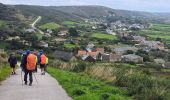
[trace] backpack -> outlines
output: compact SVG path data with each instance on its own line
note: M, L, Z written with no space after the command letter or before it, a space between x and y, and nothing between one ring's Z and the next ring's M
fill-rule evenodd
M29 54L27 58L27 70L32 70L30 71L35 70L37 61L37 57L33 54Z
M40 57L40 61L42 62L39 63L43 65L47 63L47 58L43 53Z

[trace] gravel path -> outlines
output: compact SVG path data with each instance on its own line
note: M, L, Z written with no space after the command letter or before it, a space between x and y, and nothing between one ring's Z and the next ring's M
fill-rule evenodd
M42 76L41 74L40 76L40 71L37 73L35 73L35 77L36 76L38 80L38 85L37 83L34 76L34 81L32 86L24 85L22 85L21 76L21 72L19 68L17 71L17 75L12 75L6 80L2 82L2 85L0 85L0 100L71 100L71 99L67 94L63 88L59 85L57 81L48 74ZM23 72L22 74L24 74Z

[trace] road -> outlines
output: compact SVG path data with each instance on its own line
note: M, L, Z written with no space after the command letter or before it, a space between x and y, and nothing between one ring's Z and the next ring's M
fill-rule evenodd
M40 33L44 35L44 32L40 30L40 29L35 26L42 18L43 17L39 16L38 17L31 25L32 28L35 29Z
M3 100L72 100L67 94L64 89L60 86L58 82L48 74L42 76L41 74L40 76L40 71L34 75L36 76L38 80L38 85L36 82L34 76L34 81L32 86L24 85L22 85L21 76L21 71L19 68L17 71L17 75L12 75L6 80L2 82L2 85L0 85L0 99Z

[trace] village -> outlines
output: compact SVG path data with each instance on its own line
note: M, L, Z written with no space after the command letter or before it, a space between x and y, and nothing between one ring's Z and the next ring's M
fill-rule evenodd
M134 23L130 24L126 22L126 24L119 20L114 22L109 22L105 20L101 19L86 19L83 25L79 23L74 23L70 28L67 24L59 25L57 30L48 28L32 27L24 29L23 35L19 36L10 37L6 38L6 41L12 41L12 43L16 42L22 47L28 46L27 47L33 46L34 48L47 49L52 51L56 58L60 59L64 61L68 61L81 60L87 62L108 62L115 63L113 62L120 63L140 64L144 64L147 62L152 62L158 64L162 67L167 68L170 63L167 59L168 58L154 55L156 53L160 52L164 55L168 54L169 51L164 43L160 41L151 40L146 37L135 33L136 30L141 30L150 26L148 25L138 23ZM42 31L40 34L36 32ZM29 38L26 36L33 36ZM93 36L94 33L97 36ZM70 31L71 28L73 31ZM71 33L72 32L72 36Z

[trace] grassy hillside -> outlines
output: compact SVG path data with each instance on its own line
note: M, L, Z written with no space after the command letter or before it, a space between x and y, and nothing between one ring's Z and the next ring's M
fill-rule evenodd
M71 14L60 11L57 10L52 8L53 7L41 6L36 6L20 5L16 5L15 7L20 10L21 10L24 15L29 16L34 16L34 17L38 16L42 16L43 17L41 21L41 23L54 22L60 22L65 20L80 21L81 19L80 17L76 16L73 14Z
M49 23L47 23L40 26L40 29L56 29L60 28L60 25L53 22Z
M29 16L41 16L43 17L42 22L61 22L65 20L78 21L82 21L82 19L87 18L100 18L102 17L111 15L120 16L127 18L136 18L144 20L152 21L157 22L164 22L167 20L169 20L169 17L167 17L164 15L157 13L152 13L136 11L121 10L113 9L107 7L99 6L36 6L20 5L16 5L15 7L20 10L21 10L24 15Z
M75 73L66 71L59 70L54 68L49 68L48 71L51 75L59 81L59 82L64 88L71 97L75 100L131 100L131 97L127 95L127 91L120 88L119 88L105 84L105 83L100 81L96 79L91 78L88 76L84 74L79 73Z

